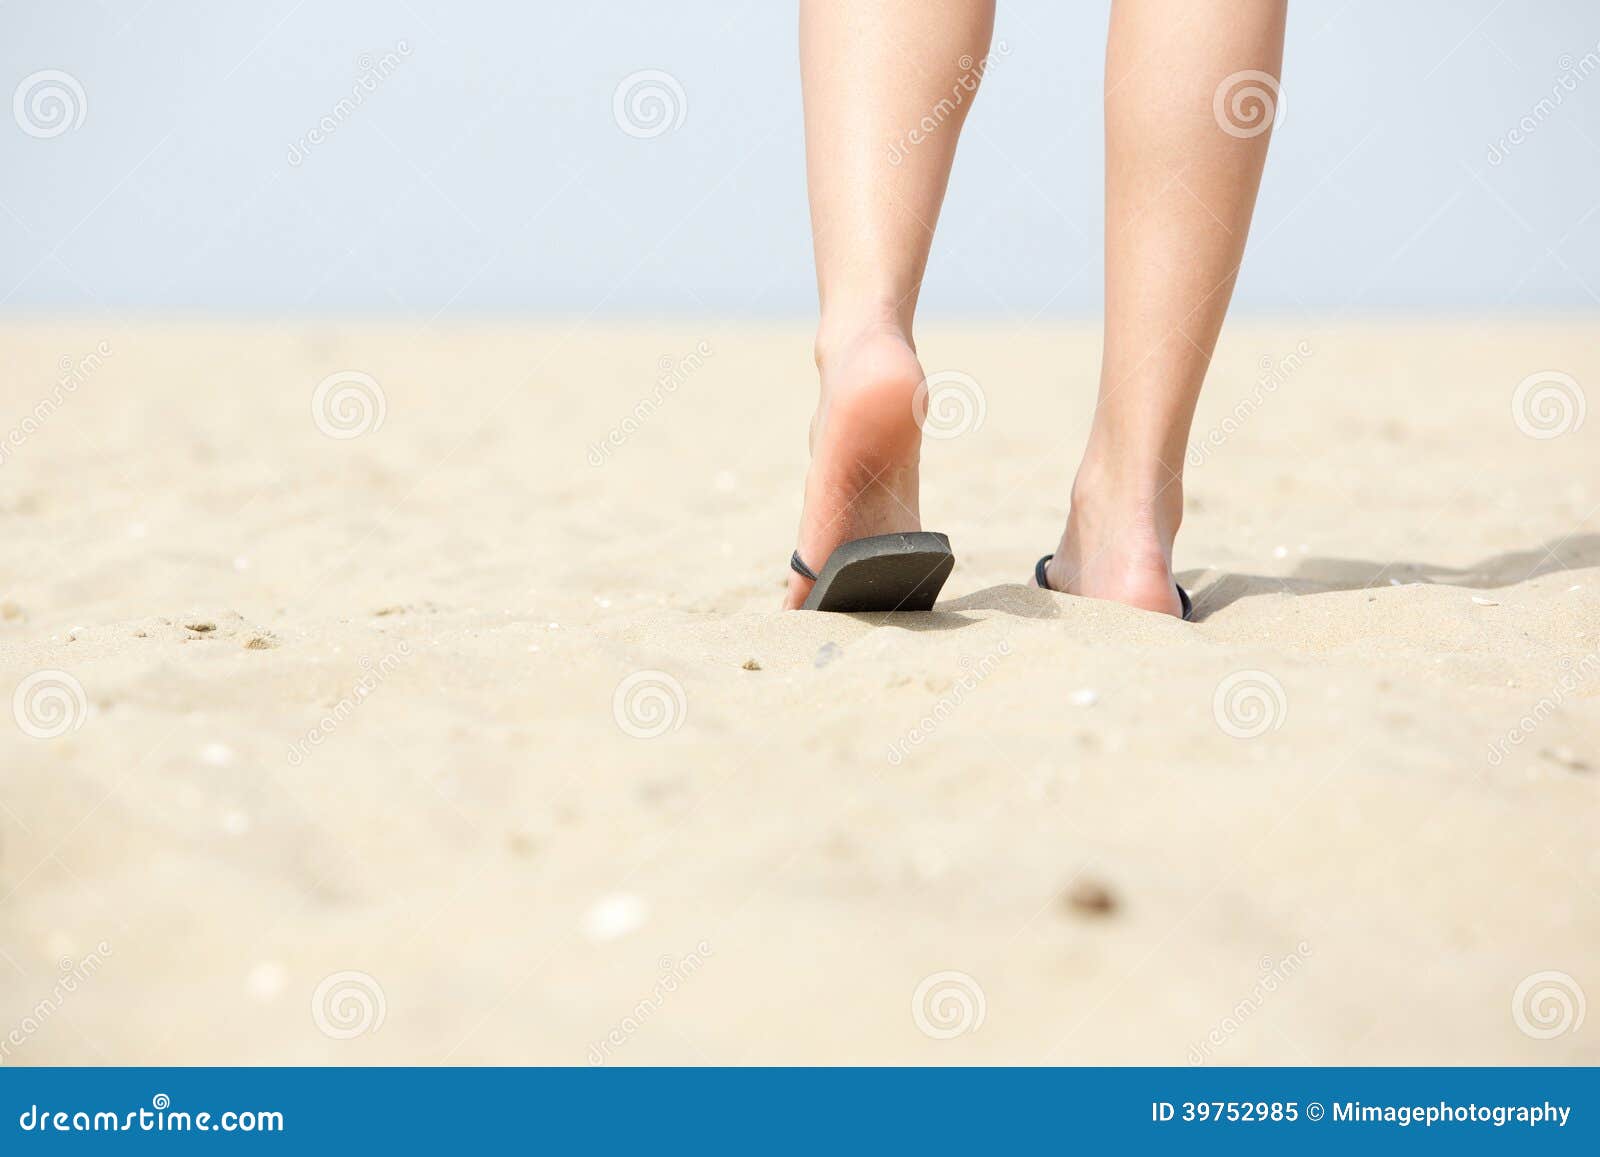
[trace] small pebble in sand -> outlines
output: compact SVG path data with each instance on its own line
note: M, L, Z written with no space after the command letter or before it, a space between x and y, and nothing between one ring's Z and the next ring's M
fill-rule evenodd
M202 634L216 631L216 623L206 620L198 620L196 621L184 624L185 628L191 631Z
M1483 606L1496 606L1500 605L1497 600L1482 596L1475 595L1471 597L1471 602L1476 605Z
M1089 916L1103 916L1111 914L1118 907L1116 898L1108 886L1098 880L1087 877L1079 877L1069 888L1064 898L1066 906L1073 914Z
M14 601L9 599L0 602L0 619L7 621L20 621L23 617L23 611L20 605Z
M596 596L594 600L597 606L601 607L603 609L612 607L612 599Z
M1073 691L1068 697L1068 701L1071 705L1082 708L1092 706L1098 702L1099 694L1095 689L1086 687Z
M1588 772L1592 770L1592 766L1578 755L1572 748L1564 746L1540 751L1541 756L1564 767L1575 772Z
M1273 557L1277 559L1282 559L1287 557L1289 551L1286 546L1280 545L1273 548Z
M224 767L233 763L235 758L233 750L225 744L213 742L203 747L200 753L201 762L211 767Z
M274 649L279 643L270 635L258 634L249 637L243 645L245 649L254 650Z
M600 942L614 940L639 928L644 921L645 905L637 896L624 893L615 893L597 900L587 911L583 919L583 931L590 940Z
M552 621L547 624L547 629L550 631L555 631L560 629L560 623Z
M66 638L68 642L74 642L86 632L87 628L80 626L74 626L67 631Z
M287 983L287 973L282 965L274 961L263 961L251 969L246 981L246 987L251 996L258 1000L265 1001L271 1000L284 990Z
M832 641L822 645L816 653L813 662L814 667L821 668L833 661L842 653L842 649Z
M237 811L230 811L223 816L222 827L225 833L235 837L245 835L250 829L253 823L247 813Z
M750 671L760 671L762 668L760 663L755 658L751 658L744 661L741 666L743 670Z

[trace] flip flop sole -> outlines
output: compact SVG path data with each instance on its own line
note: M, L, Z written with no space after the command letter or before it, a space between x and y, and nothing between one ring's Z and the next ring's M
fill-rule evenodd
M847 613L931 610L955 562L947 536L934 532L917 532L867 537L847 542L832 552L801 609Z

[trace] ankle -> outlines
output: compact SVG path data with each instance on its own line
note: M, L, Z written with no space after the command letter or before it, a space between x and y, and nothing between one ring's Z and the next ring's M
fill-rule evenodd
M1089 454L1080 467L1072 486L1071 509L1073 519L1097 527L1117 526L1130 536L1150 538L1169 551L1181 525L1183 514L1183 488L1181 475L1157 460L1110 462Z
M880 302L871 304L847 307L832 307L824 310L814 341L814 357L819 370L826 371L848 359L863 342L875 338L892 338L913 350L909 318L902 317L891 302Z

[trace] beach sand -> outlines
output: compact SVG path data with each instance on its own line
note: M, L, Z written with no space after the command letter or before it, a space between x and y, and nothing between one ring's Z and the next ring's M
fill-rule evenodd
M806 325L176 324L136 320L9 323L1 331L0 674L15 717L0 730L0 1063L1600 1063L1600 942L1600 424L1554 403L1600 403L1600 325L1586 319L1482 323L1238 322L1226 333L1198 419L1177 568L1199 603L1194 625L1025 587L1035 558L1054 547L1094 396L1095 329L924 324L922 360L952 390L924 459L926 526L949 533L959 560L936 613L880 619L777 612L798 509L813 381Z

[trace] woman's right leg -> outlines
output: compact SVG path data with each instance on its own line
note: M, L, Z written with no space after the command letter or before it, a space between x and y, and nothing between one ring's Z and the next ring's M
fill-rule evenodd
M914 417L914 397L924 377L915 355L910 327L960 131L983 68L994 21L994 0L802 0L800 38L809 191L821 313L815 350L822 388L811 430L811 458L798 537L799 555L816 570L840 543L864 536L920 529L918 471L921 432ZM798 607L809 593L810 581L792 573L785 606Z

